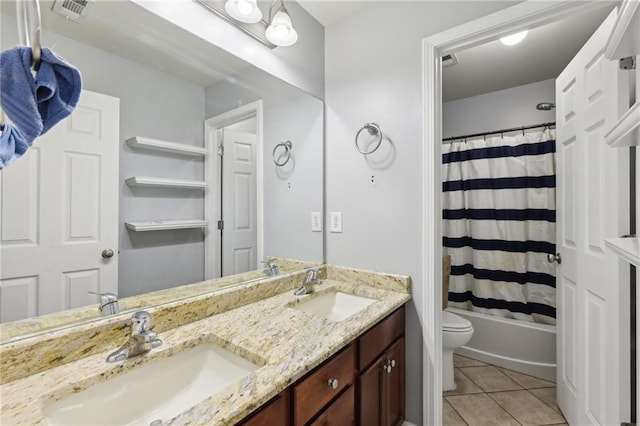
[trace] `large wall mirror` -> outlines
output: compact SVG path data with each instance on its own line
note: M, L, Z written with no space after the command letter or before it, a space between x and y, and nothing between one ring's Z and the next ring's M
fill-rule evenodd
M79 106L69 118L38 139L26 155L0 172L0 256L0 312L2 341L56 326L99 318L98 296L92 293L110 292L118 294L122 310L144 307L266 276L272 271L260 261L276 262L281 273L324 262L322 230L312 230L312 216L323 212L323 102L167 22L131 2L94 2L83 23L72 22L52 12L52 2L41 1L44 44L82 71L83 89ZM19 45L14 2L2 2L1 50Z

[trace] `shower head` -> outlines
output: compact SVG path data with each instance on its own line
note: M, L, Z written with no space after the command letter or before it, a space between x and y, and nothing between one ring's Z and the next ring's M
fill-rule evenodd
M548 111L554 109L555 109L555 103L544 102L542 103L537 104L536 108L537 110Z

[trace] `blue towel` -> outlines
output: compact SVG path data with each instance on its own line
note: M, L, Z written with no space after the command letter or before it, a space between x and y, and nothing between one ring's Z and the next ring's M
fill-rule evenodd
M43 129L43 125L36 101L36 84L30 69L31 55L31 49L24 47L16 47L0 53L0 105L6 114L20 131L23 137L31 144L35 138L39 136Z
M42 135L57 123L71 114L78 102L81 92L82 85L80 72L70 64L47 48L43 48L41 64L36 75L36 98L43 125Z
M31 58L31 48L18 46L0 53L0 105L12 122L17 132L29 147L39 135L45 133L61 120L67 117L73 111L80 97L82 85L80 72L60 57L47 48L43 48L40 66L34 78L30 68ZM1 151L5 151L5 147L0 147ZM2 142L9 141L2 138Z
M5 123L0 133L0 169L2 169L24 154L31 145L11 123Z

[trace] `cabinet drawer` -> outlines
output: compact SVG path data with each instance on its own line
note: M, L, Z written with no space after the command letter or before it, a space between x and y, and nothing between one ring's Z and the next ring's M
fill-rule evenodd
M405 325L405 307L403 306L390 315L359 338L359 370L361 371L374 361L380 354L400 336L404 333Z
M347 386L353 384L356 362L356 355L355 346L352 344L346 348L294 386L294 425L303 425L319 412L329 402L336 396ZM337 380L337 386L334 390L329 384L329 380Z
M322 413L310 426L334 426L338 425L343 426L351 426L355 425L355 396L354 387L350 386L347 390Z

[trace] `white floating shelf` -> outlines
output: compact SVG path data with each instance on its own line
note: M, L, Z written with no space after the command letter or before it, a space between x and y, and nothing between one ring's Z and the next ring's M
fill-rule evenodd
M182 180L161 178L134 176L126 179L126 183L130 186L158 187L171 188L198 189L204 189L208 186L207 182L201 181Z
M153 221L125 222L126 229L139 232L144 231L176 230L180 229L203 228L208 227L208 222L204 220L157 220Z
M636 0L625 0L622 5L613 30L605 48L605 58L612 60L617 60L623 58L640 54L640 3Z
M133 148L143 148L158 151L184 155L199 157L204 157L208 151L205 148L191 145L177 143L154 139L137 136L126 140L126 143Z
M640 267L640 238L615 238L613 239L605 239L605 242L610 249L625 260L630 263Z
M640 101L636 101L635 103L604 136L606 142L613 147L621 147L640 146Z

